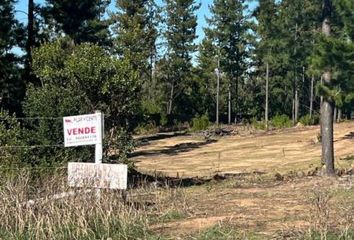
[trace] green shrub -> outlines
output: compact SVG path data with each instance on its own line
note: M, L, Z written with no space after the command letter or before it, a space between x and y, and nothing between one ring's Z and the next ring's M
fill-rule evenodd
M191 239L204 240L230 240L249 239L264 239L264 237L259 236L252 233L249 233L238 231L235 226L231 226L233 225L219 223L219 224L213 226L208 228L193 236L190 236Z
M286 128L288 128L292 126L292 122L287 115L277 115L271 119L270 124L273 127L277 129Z
M139 135L150 134L156 133L157 131L158 130L154 121L150 121L145 124L146 123L140 123L134 130L135 133Z
M163 113L161 114L160 123L161 126L166 126L168 123L168 119L166 114Z
M111 136L106 136L104 140L105 141L104 156L104 160L111 163L122 163L127 164L130 169L134 167L134 162L130 161L128 157L129 153L131 153L135 148L135 142L131 135L126 129L117 127L115 128L110 129ZM112 149L116 150L115 154L109 154Z
M319 122L319 116L317 115L313 115L311 118L310 115L306 115L302 117L299 120L299 122L305 126L314 125L318 124Z
M157 114L161 112L161 107L160 109L159 105L154 102L150 100L144 99L146 100L142 101L141 106L143 112L149 114Z
M14 115L10 115L8 112L4 112L0 111L0 147L1 145L0 152L0 163L1 167L8 167L12 166L21 165L23 161L26 157L27 149L20 146L26 145L25 137L25 133L19 121L15 117Z
M71 161L92 161L94 150L93 146L85 146L74 148L62 148L63 138L62 117L66 116L89 113L100 110L105 114L105 145L106 151L113 149L117 152L116 156L121 157L120 161L127 161L126 155L132 150L130 127L127 123L136 112L140 101L140 85L139 74L130 65L128 59L120 59L112 58L105 50L98 46L86 43L69 47L63 39L50 43L45 43L33 51L33 72L41 80L41 86L28 85L23 105L23 110L26 117L33 119L24 121L28 138L28 145L51 146L47 147L33 148L25 160L33 165L56 166ZM153 111L157 109L149 109Z
M204 115L203 115L199 117L198 115L194 118L192 120L192 130L195 131L199 131L204 130L208 128L210 124L208 117L205 113Z
M256 121L258 120L254 117L253 119L252 117L251 123L252 125L255 129L264 130L266 129L266 126L264 121Z
M170 210L161 216L161 220L164 222L168 222L170 221L183 219L185 217L184 213L175 209L172 209Z

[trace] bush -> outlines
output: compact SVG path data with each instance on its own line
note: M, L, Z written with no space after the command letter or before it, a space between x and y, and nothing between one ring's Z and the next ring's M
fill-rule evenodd
M15 117L15 115L11 115L7 112L0 112L0 167L7 167L14 166L22 164L24 159L26 155L27 149L20 147L26 145L25 136L24 132L20 124Z
M150 100L143 100L141 104L142 112L148 114L159 114L161 111L161 107L160 109L159 105L154 102Z
M162 126L166 126L168 124L168 120L167 115L163 113L162 115L161 113L160 122L161 127Z
M92 161L94 147L86 146L74 148L62 148L63 138L62 117L73 115L90 113L100 109L105 115L105 126L107 142L105 148L119 152L116 156L121 157L120 161L127 161L126 155L132 150L131 132L127 132L129 128L129 120L136 111L140 97L140 85L139 74L130 65L128 60L112 58L105 50L98 46L90 44L71 45L69 48L64 39L53 42L42 44L40 48L33 50L33 71L41 82L41 86L28 86L23 107L26 117L30 117L34 120L26 121L26 126L29 132L28 145L50 145L50 147L33 149L26 160L33 165L40 165L53 166L62 164L68 161Z
M157 133L158 131L158 129L154 121L150 121L146 123L140 123L134 130L135 133L139 135L150 134Z
M204 130L208 128L210 124L208 117L205 113L204 115L200 116L201 117L197 116L196 117L192 119L192 130L195 131L199 131Z
M270 124L273 127L277 129L286 128L288 128L292 126L292 122L287 115L277 115L271 119Z
M306 115L302 117L299 120L299 122L305 126L314 125L318 124L319 122L319 116L317 115L313 115L315 116L310 117L310 115Z
M256 121L258 120L254 117L253 119L252 117L251 123L252 125L255 129L264 130L266 129L266 126L264 121Z

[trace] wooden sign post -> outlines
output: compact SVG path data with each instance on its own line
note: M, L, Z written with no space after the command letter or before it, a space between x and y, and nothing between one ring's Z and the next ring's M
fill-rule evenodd
M100 111L96 111L95 114L97 117L97 124L99 128L99 131L97 131L97 141L95 145L95 162L96 164L100 164L102 163L103 149L103 145L102 143L104 135L104 116Z

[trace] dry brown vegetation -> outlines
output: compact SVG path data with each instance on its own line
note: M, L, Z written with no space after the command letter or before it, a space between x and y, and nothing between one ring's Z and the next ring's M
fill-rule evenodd
M266 132L255 132L250 134L240 131L240 134L218 138L205 140L203 136L194 134L171 137L171 135L160 135L161 139L150 141L138 148L133 159L135 161L138 168L141 172L156 173L173 177L208 177L219 173L223 174L230 173L275 172L286 173L292 170L309 170L320 164L321 144L318 142L319 126L310 127L294 128L282 130ZM335 124L335 147L336 165L340 168L348 167L348 161L342 160L344 158L354 154L354 121L337 124Z
M117 191L101 191L99 198L94 191L86 192L69 189L63 176L59 175L48 177L45 182L32 182L25 173L18 178L10 180L0 187L0 239L247 239L339 239L352 239L354 226L354 196L353 177L349 176L333 179L318 177L295 178L287 181L276 181L275 179L254 174L222 181L214 180L199 186L171 188L167 187L157 187L147 182L143 186L128 190L128 198L125 203ZM53 200L52 196L58 192L77 191L74 196ZM41 198L34 205L30 200Z
M209 177L215 173L239 173L226 179L215 178L204 182L200 185L170 187L163 182L144 182L128 191L127 202L123 201L119 191L101 191L99 199L95 191L85 191L68 188L65 172L50 175L44 178L34 178L29 176L26 172L0 179L0 239L352 239L354 235L354 176L345 174L333 179L317 176L308 176L307 171L314 173L314 168L318 165L320 145L314 141L318 130L317 126L299 129L288 129L280 132L256 133L252 135L223 137L211 142L194 135L172 137L152 140L138 150L135 159L139 168L149 172L163 173L172 176L180 175ZM345 166L348 170L353 164L353 138L354 122L336 125L337 166ZM53 200L54 194L72 191L76 193L67 197ZM212 163L216 160L209 156L221 152L221 157L217 156L218 164Z

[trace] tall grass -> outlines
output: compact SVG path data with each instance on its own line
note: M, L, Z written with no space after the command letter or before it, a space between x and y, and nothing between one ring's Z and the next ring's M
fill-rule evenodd
M78 191L75 195L61 199L53 200L52 195L74 190L68 188L64 177L60 175L48 178L44 181L33 183L29 174L22 174L15 179L12 179L5 182L0 186L0 239L110 239L147 239L152 238L147 228L148 224L148 219L144 210L123 203L122 199L119 192L105 191L101 191L99 199L95 192L83 193ZM30 202L31 199L40 199L34 202Z

